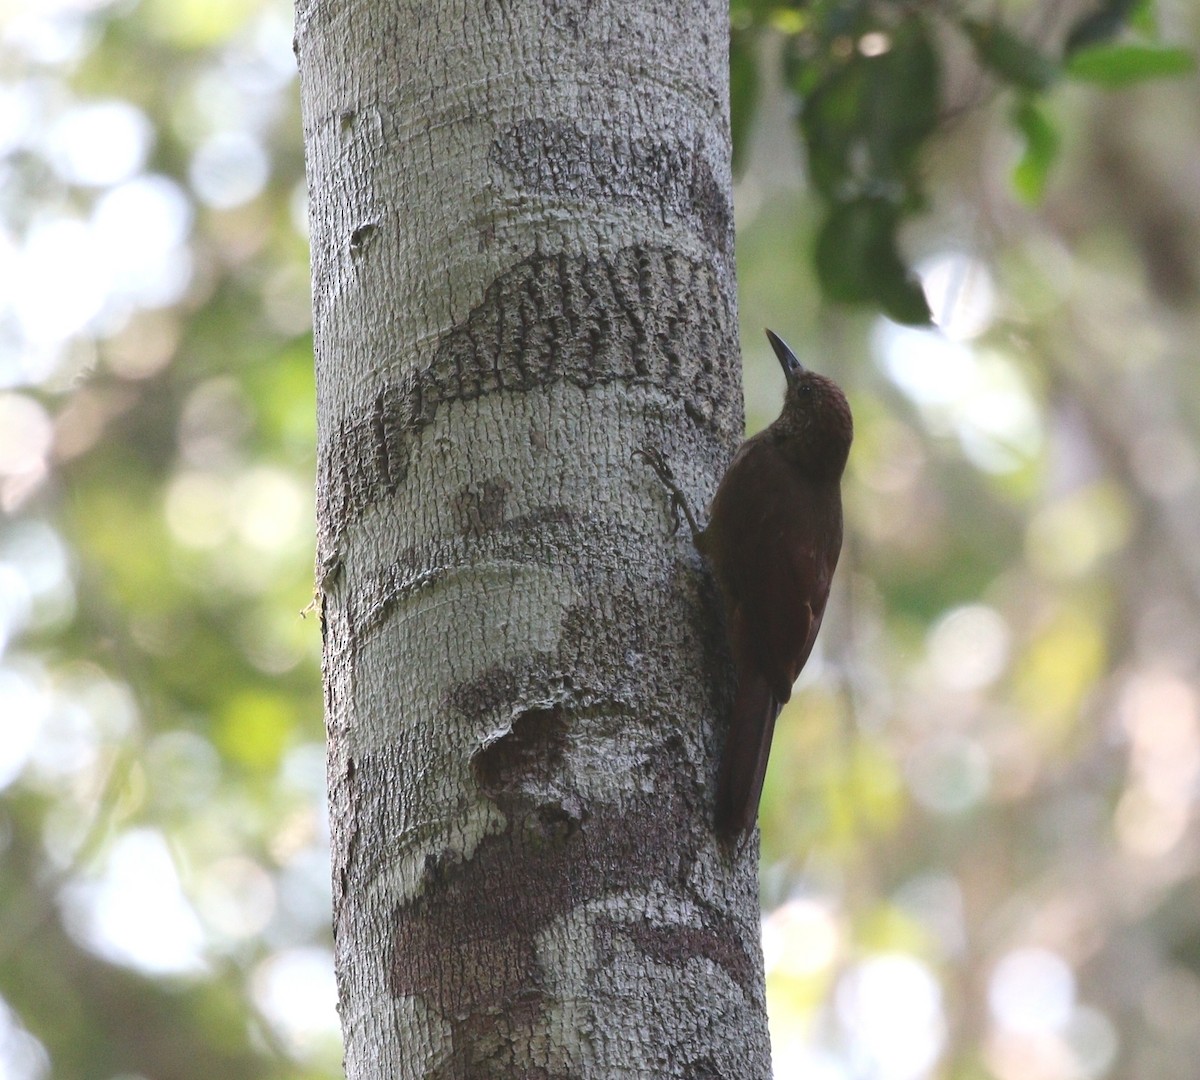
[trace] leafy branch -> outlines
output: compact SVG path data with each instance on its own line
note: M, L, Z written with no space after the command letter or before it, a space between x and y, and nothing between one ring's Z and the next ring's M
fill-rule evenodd
M1059 82L1071 80L1113 90L1151 79L1185 75L1196 68L1192 51L1160 43L1150 0L1104 0L1074 23L1056 52L1010 28L998 14L980 18L950 4L888 0L819 0L809 3L736 0L732 7L731 82L735 169L741 169L758 95L758 33L768 27L786 36L783 77L799 99L798 125L807 153L809 181L827 208L815 242L815 268L823 293L835 302L876 307L898 323L927 325L932 317L920 284L900 252L899 229L927 204L922 172L923 153L941 124L943 24L954 27L969 45L980 67L1001 88L1017 95L1007 118L1025 147L1011 179L1016 196L1034 204L1042 199L1062 139L1044 104Z

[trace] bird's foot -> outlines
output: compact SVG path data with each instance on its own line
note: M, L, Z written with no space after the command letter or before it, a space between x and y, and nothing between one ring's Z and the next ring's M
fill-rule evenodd
M681 518L687 522L694 543L700 547L702 531L697 522L684 494L679 486L669 465L660 451L647 447L641 447L634 451L634 457L640 457L648 463L670 495L673 521L671 532L673 536L678 530Z

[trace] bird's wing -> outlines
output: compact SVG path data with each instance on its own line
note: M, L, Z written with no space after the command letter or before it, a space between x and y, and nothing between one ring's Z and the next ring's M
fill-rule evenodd
M765 439L752 439L737 454L714 499L706 548L725 593L729 636L737 675L736 696L718 778L715 822L723 833L743 833L753 827L777 716L812 649L822 618L841 540L841 513L836 491L815 487Z
M728 734L721 758L716 795L715 823L719 832L727 834L744 833L753 827L765 774L775 724L781 705L760 671L754 665L737 662L737 687ZM734 611L731 628L735 641L745 637L740 613Z
M740 671L750 666L759 670L780 705L790 699L791 687L810 655L822 619L841 542L840 502L835 504L836 516L802 476L762 445L755 454L740 454L731 466L730 475L718 494L723 531L720 576L726 583L730 616L739 620L741 629L731 627L730 639L735 645L735 661Z
M759 661L781 704L790 699L792 686L808 659L820 628L832 578L832 568L813 548L780 543L763 555L776 568L761 591L755 590L747 599L748 616L758 628Z
M726 833L743 833L753 827L776 719L812 649L820 627L842 538L840 490L810 478L782 454L768 432L743 444L717 490L703 547L724 590L730 642L737 674L737 693L719 773L716 806L717 826Z

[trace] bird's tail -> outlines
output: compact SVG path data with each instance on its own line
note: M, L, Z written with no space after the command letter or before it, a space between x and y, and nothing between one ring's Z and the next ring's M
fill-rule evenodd
M730 728L721 762L718 780L715 823L718 832L727 835L744 834L754 827L775 724L781 706L763 677L756 672L743 669L739 675Z

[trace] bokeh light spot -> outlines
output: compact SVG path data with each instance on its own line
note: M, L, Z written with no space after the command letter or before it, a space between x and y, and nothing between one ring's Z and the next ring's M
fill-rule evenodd
M90 327L104 309L108 292L104 272L106 255L97 248L94 233L84 222L69 218L57 217L35 223L27 234L10 300L23 334L31 343L57 346Z
M962 813L979 803L987 793L990 783L990 764L985 750L977 740L952 732L938 735L924 741L911 752L906 763L906 775L915 798L923 805L936 812L946 814Z
M238 479L233 492L234 519L239 537L244 543L262 552L272 552L292 546L299 540L308 537L311 501L301 489L295 476L283 470L265 466L247 471Z
M855 965L841 981L837 991L837 1011L850 1041L852 1060L859 1066L854 1075L870 1076L875 1080L914 1080L926 1076L941 1055L946 1033L940 987L927 965L905 953L884 953L869 958Z
M0 997L0 1077L4 1080L43 1080L50 1075L50 1058L44 1046L20 1022L16 1015Z
M1075 1004L1075 982L1073 973L1061 956L1049 950L1037 947L1024 947L1009 951L996 965L989 980L988 999L993 1017L1000 1026L1012 1032L1025 1033L1055 1032L1061 1030L1070 1018Z
M983 263L962 252L946 252L924 261L917 267L936 326L948 337L955 340L965 340L977 337L986 331L992 322L995 306L995 291L989 271Z
M169 305L181 300L190 282L192 267L191 257L184 245L191 226L192 208L184 193L173 181L161 176L143 176L113 188L98 201L92 216L92 226L97 247L103 254L108 284L112 295L139 307L155 308Z
M808 977L829 968L836 956L840 945L840 931L827 905L811 899L795 899L787 902L774 910L763 922L763 942L765 966L768 975L775 973L799 977Z
M153 829L136 829L123 834L112 846L98 881L71 883L62 894L69 925L81 942L105 958L152 974L199 973L203 968L204 931L183 893L176 867L162 834Z
M232 531L229 486L223 479L215 474L196 471L189 471L175 476L170 482L166 492L164 509L168 528L176 541L186 547L199 550L212 550L222 546Z
M1029 521L1026 549L1029 560L1035 569L1054 579L1078 578L1092 571L1100 560L1123 547L1132 533L1134 524L1132 512L1123 494L1112 484L1096 484L1080 490L1043 508Z
M50 157L61 176L70 183L100 187L118 183L131 177L142 167L149 152L153 134L152 126L143 112L128 102L116 100L83 104L68 109L51 128L49 135Z
M0 510L13 511L43 479L47 471L47 457L53 440L53 426L44 408L37 402L22 394L0 392Z
M200 200L217 209L231 209L244 204L259 195L265 187L269 172L269 162L264 149L259 141L246 132L223 132L213 136L201 145L194 154L189 173L191 183Z
M27 674L14 667L0 667L0 715L6 718L0 743L0 790L4 789L18 777L31 756L40 737L48 709L48 699L42 688ZM0 577L0 590L4 583Z
M920 407L927 425L934 434L955 433L968 460L986 472L1004 474L1022 468L1042 449L1043 437L1041 416L1023 376L1009 357L993 350L984 351L952 339L939 332L900 326L882 319L877 322L873 340L876 353L887 375Z
M271 876L257 863L247 857L234 855L217 860L201 876L196 895L197 908L207 924L217 933L229 939L239 940L261 933L270 921L276 906L276 891Z
M297 1057L302 1058L331 1053L340 1056L339 1022L336 1009L337 995L332 956L327 950L309 947L291 949L277 953L261 963L254 972L252 989L257 1006Z
M931 630L928 642L930 660L934 676L947 688L955 690L975 690L991 684L1003 671L1008 659L1011 636L1005 619L994 609L982 604L971 604L956 608L946 613Z

